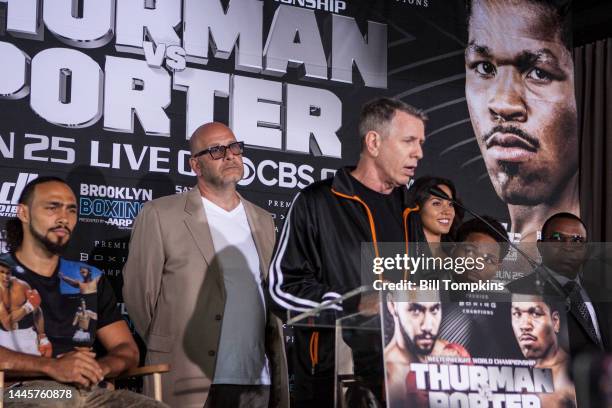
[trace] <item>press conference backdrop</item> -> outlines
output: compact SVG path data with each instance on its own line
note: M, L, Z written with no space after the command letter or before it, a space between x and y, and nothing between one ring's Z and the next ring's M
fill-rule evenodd
M108 275L120 297L121 269L127 257L130 228L142 205L149 200L187 190L196 183L189 166L188 138L200 124L214 120L227 123L246 145L244 156L245 173L239 192L274 215L279 229L295 192L313 182L332 176L337 168L355 163L359 156L358 117L361 104L378 96L395 97L426 111L429 116L424 153L416 174L433 174L453 179L463 200L470 207L508 222L507 205L496 195L477 144L466 100L466 66L464 53L468 40L467 8L464 0L263 0L0 0L0 227L15 214L17 200L25 184L39 175L64 176L77 194L79 223L66 256L98 266ZM505 36L508 32L489 27L497 35Z

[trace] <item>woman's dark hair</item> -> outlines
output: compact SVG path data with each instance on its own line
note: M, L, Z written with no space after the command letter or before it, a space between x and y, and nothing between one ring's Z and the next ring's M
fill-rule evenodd
M424 176L415 180L415 181L408 191L410 202L422 208L426 202L431 197L430 190L432 188L438 188L439 185L443 185L448 187L452 193L452 197L455 201L459 201L454 183L450 180L445 178L429 176ZM462 208L455 206L455 216L448 234L442 235L442 241L445 242L454 241L456 232L463 218L464 213Z
M20 247L23 240L23 229L21 221L16 216L7 221L5 226L6 230L6 241L9 251L14 252ZM30 206L33 200L36 186L44 183L55 182L66 184L64 180L58 177L50 176L45 176L41 177L38 177L27 184L22 191L18 201L19 204L23 204Z

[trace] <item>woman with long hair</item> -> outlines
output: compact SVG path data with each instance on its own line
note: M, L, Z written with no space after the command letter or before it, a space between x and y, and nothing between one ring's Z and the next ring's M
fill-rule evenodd
M419 209L410 215L410 225L413 232L412 236L420 243L428 243L427 248L423 248L420 252L428 252L435 256L444 256L441 243L454 241L454 235L461 222L463 215L461 208L455 207L452 202L435 196L429 192L433 188L440 190L454 200L458 200L456 189L452 181L441 177L424 176L417 179L409 190L411 200Z
M458 201L456 189L452 181L441 177L424 176L417 179L410 188L409 192L415 204L419 206L418 216L420 216L423 232L427 242L450 242L454 241L454 235L461 222L463 215L463 211L459 208L455 208L452 202L435 196L430 193L431 188L435 188L442 191L452 199Z

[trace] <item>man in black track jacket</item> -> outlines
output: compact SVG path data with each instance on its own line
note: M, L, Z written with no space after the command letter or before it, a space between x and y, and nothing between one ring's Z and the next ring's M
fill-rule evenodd
M294 199L275 249L269 276L269 290L272 299L278 307L296 313L303 312L330 302L351 290L369 282L362 277L361 266L362 242L370 243L373 255L380 256L380 242L407 242L424 241L424 237L415 237L417 229L410 228L408 215L415 210L408 201L406 186L413 176L418 162L422 157L426 116L423 112L400 101L381 97L365 105L360 115L359 130L362 149L357 167L340 169L334 177L312 184L296 195ZM334 346L333 330L295 328L293 365L295 377L294 399L297 407L314 407L321 408L333 406ZM350 333L343 335L352 348L356 375L360 375L377 400L382 401L382 341L379 335L352 338ZM328 304L330 310L338 313L364 310L366 302L355 301L342 304ZM374 277L371 271L366 279Z

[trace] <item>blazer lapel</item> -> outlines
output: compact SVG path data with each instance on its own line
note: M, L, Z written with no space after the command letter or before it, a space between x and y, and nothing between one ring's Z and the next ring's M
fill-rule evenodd
M204 209L200 192L196 185L192 190L188 192L185 208L185 211L188 215L184 221L188 230L189 230L200 252L209 266L214 258L215 253L212 238Z
M592 305L595 312L601 338L602 346L606 349L608 344L610 344L610 340L608 328L610 327L610 313L607 307L609 303L601 301L606 298L606 294L601 288L586 280L583 282L583 286L589 297Z
M574 307L570 307L570 312L574 317L583 329L587 336L595 343L599 343L599 339L593 337L590 333L589 327L589 323L585 321L585 320L578 310ZM600 320L597 309L592 302L591 304L593 305L599 321ZM565 301L569 303L569 298L566 297ZM601 332L601 327L598 320L598 324L600 327L600 334ZM602 340L603 342L603 337Z

